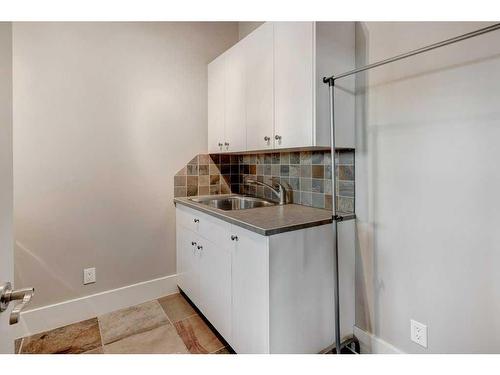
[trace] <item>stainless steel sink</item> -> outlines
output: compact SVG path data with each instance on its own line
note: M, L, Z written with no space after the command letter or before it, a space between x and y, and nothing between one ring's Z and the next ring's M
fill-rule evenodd
M263 207L267 207L276 205L276 203L266 200L260 198L243 196L226 196L224 197L209 197L189 198L191 201L207 205L208 206L228 211L231 210L238 210L254 208Z

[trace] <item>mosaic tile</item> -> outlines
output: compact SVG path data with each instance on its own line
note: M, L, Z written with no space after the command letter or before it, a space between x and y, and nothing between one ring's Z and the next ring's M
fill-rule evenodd
M289 157L290 161L290 164L300 164L300 152L292 152Z
M175 187L174 190L174 197L186 197L187 195L187 188L185 187Z
M300 153L300 163L303 164L311 164L312 160L312 155L310 151L304 151Z
M201 186L208 186L210 183L210 176L208 175L200 175L198 178L198 185Z
M325 195L323 194L316 193L312 193L312 206L316 208L324 208L325 206Z
M198 165L188 164L187 169L187 175L190 176L198 175Z
M323 164L324 160L324 152L322 151L316 151L312 153L312 164Z
M182 176L174 176L174 186L176 187L181 186L185 186L187 185L186 180L186 176L184 175L185 176L180 175Z
M339 165L354 165L354 151L347 151L339 153Z
M322 165L312 165L311 171L312 178L323 179L324 177L324 166Z
M198 184L198 176L187 176L187 186L197 186Z
M339 179L342 180L354 180L354 170L353 166L339 166Z
M303 205L312 206L312 193L308 192L303 192L302 190L301 195L301 204Z
M289 165L281 165L280 168L280 176L288 176L289 174Z
M324 193L324 180L322 179L312 179L312 186L311 191L317 193Z
M198 170L199 175L209 175L209 165L199 165Z
M174 196L178 197L209 194L213 195L231 193L243 193L271 199L276 199L271 189L246 184L246 178L251 177L259 181L271 184L272 180L280 182L288 189L287 198L295 203L331 209L332 205L332 193L331 177L332 171L330 150L324 151L278 152L233 155L225 154L201 154L194 158L174 176ZM354 177L354 150L343 150L334 154L338 165L337 170L337 196L352 199L352 201L342 201L342 208L347 209L354 209L353 199L355 194ZM313 193L302 196L301 193Z
M312 175L312 167L309 165L301 165L300 168L300 177L311 177Z
M210 155L206 154L201 154L199 155L198 156L199 164L206 165L210 164L212 161L210 157Z

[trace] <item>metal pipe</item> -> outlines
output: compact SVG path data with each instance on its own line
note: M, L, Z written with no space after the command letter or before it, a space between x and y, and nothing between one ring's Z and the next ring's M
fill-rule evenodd
M496 23L487 27L439 42L414 50L386 59L358 68L333 76L323 78L323 83L329 83L338 79L342 78L361 72L397 61L423 53L448 45L474 37L493 31L500 29L500 23Z
M331 173L332 189L332 216L333 220L332 225L333 234L335 238L333 253L334 285L334 300L335 322L335 343L336 353L340 355L341 347L340 316L339 284L338 250L337 206L336 191L336 175L335 152L335 129L334 106L334 85L332 80L332 85L329 85L330 113L330 125L331 133L330 137L331 159L331 165L332 169Z

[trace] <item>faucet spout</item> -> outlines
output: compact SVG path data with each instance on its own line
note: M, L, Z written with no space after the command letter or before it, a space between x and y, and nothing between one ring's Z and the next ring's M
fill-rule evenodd
M283 205L287 203L287 198L286 189L281 183L277 182L273 182L273 185L269 184L253 179L247 179L246 182L250 184L258 185L267 187L271 189L271 190L277 197L280 205Z

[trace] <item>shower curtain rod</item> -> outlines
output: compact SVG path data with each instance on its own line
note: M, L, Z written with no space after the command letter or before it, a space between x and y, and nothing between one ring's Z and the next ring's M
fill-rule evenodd
M332 168L331 179L333 192L336 192L336 186L335 143L335 119L334 92L335 80L397 61L429 51L467 39L500 29L500 22L487 27L436 43L417 49L383 60L337 75L323 78L323 82L329 85L330 117L330 144L332 164ZM340 318L339 274L338 239L338 226L337 222L341 221L345 218L337 213L337 199L334 199L332 206L332 227L334 238L333 258L334 278L334 292L335 336L335 353L340 354L343 347L351 350L348 345L351 341L357 342L356 337L341 343ZM359 342L357 346L359 352Z
M335 80L349 76L354 74L397 61L423 53L445 46L477 36L500 29L500 23L495 23L495 24L455 37L420 48L386 59L349 71L345 72L341 74L323 78L323 82L330 85L334 85Z

